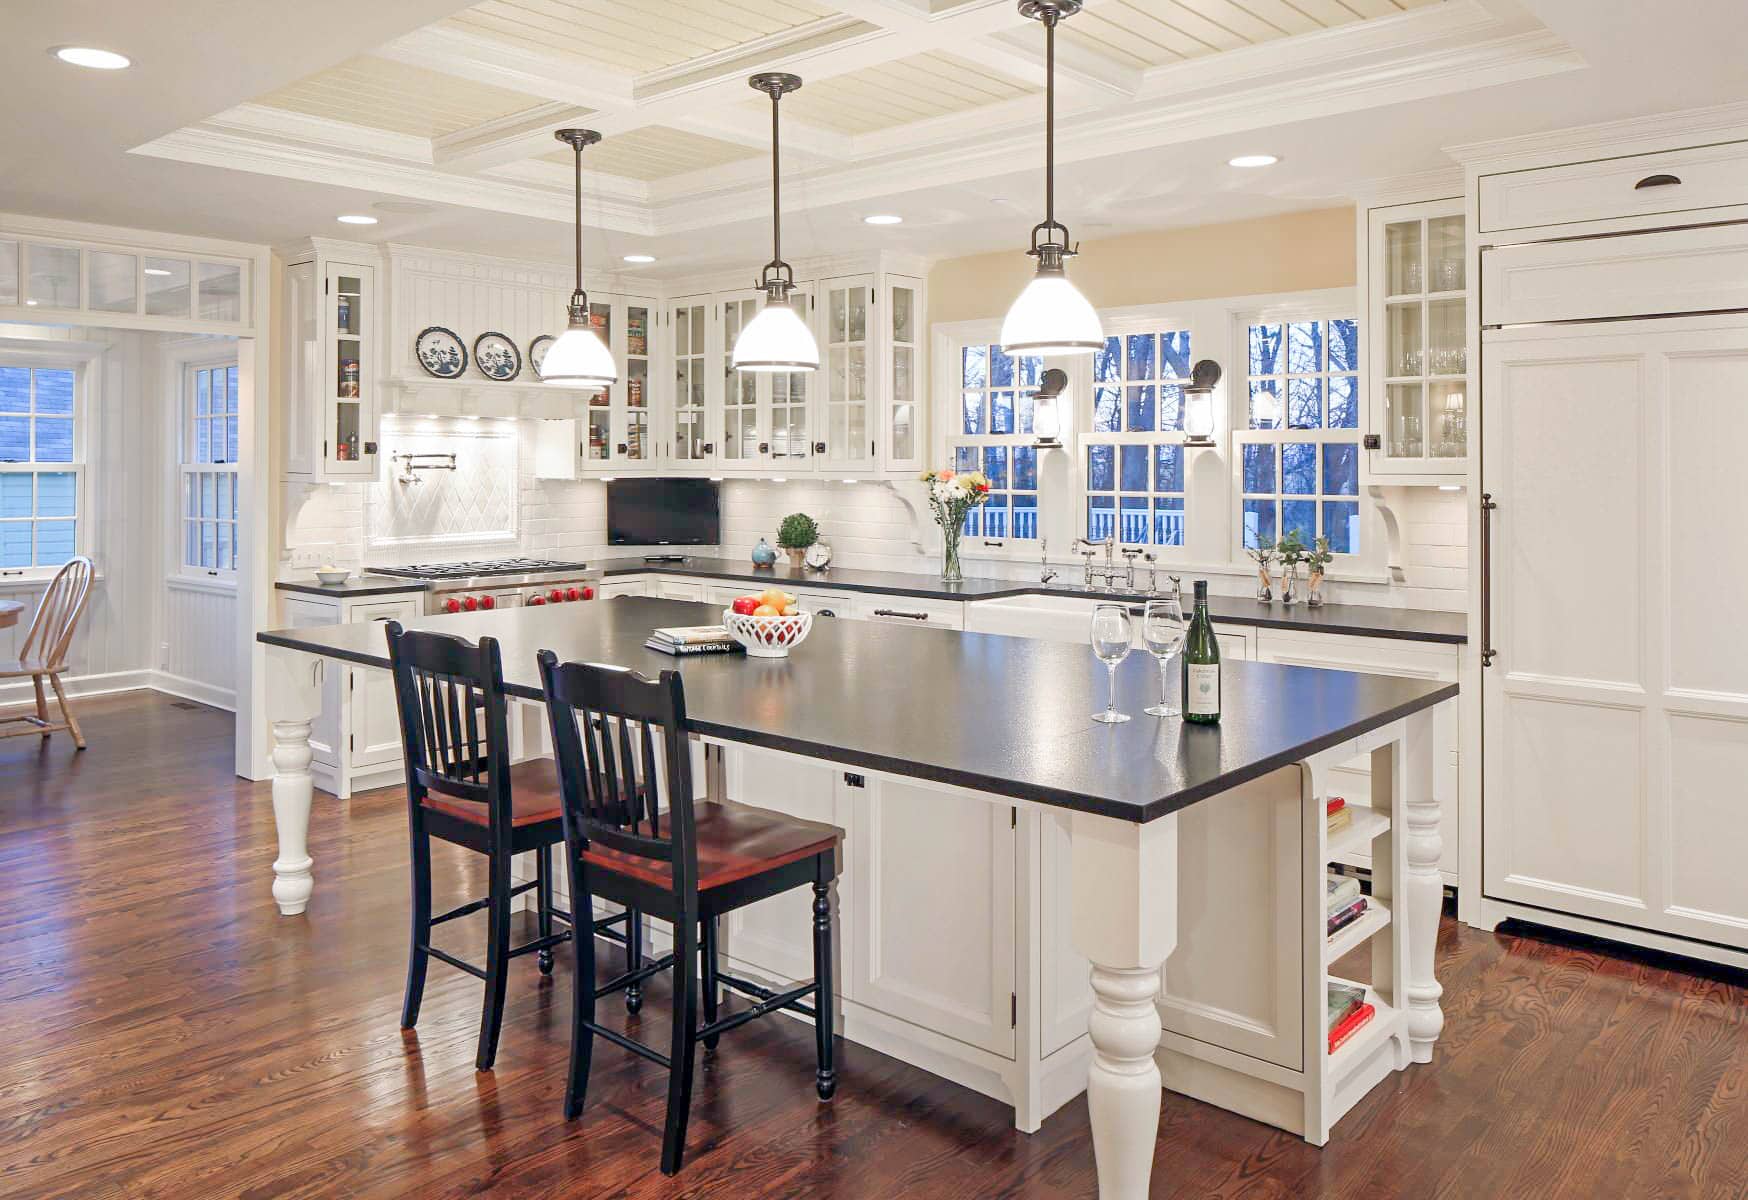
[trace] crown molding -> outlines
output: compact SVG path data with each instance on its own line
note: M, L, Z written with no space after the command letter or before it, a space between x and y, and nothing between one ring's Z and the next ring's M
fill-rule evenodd
M1477 174L1539 166L1552 161L1566 163L1642 153L1653 153L1681 147L1748 139L1748 101L1676 111L1481 142L1444 147L1445 153Z
M1359 181L1352 185L1356 206L1362 209L1436 200L1461 198L1465 191L1464 173L1460 165L1454 164L1418 172Z
M119 226L81 222L17 213L0 212L0 238L36 238L61 242L76 242L102 249L113 248L136 254L142 250L205 255L244 260L257 259L270 253L271 247L262 243L250 243Z

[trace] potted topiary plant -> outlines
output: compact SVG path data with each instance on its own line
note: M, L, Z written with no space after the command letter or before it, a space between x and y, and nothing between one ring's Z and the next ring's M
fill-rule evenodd
M804 566L805 553L818 539L818 527L814 519L803 513L793 513L783 518L778 531L778 545L786 552L793 568L800 569Z
M1323 605L1322 586L1327 566L1333 558L1328 537L1317 537L1314 541L1313 549L1307 556L1306 561L1309 574L1307 589L1307 603L1310 607Z
M1281 566L1281 597L1283 604L1293 604L1297 600L1298 566L1307 559L1307 551L1299 530L1295 528L1282 536L1277 543L1276 550Z

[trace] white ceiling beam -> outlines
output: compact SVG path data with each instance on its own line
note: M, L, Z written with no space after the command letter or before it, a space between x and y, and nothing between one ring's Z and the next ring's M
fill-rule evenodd
M466 172L478 172L547 153L558 146L553 134L555 130L585 121L591 110L555 101L433 139L431 145L431 162L442 169Z
M746 111L724 109L708 112L694 112L667 122L671 126L731 143L768 151L772 142L768 114L756 110ZM786 157L792 152L801 160L846 161L852 159L857 152L855 139L799 120L785 113L782 122L783 151Z
M429 26L389 42L371 53L402 63L527 94L548 101L561 102L592 110L627 108L635 102L633 75L556 52L545 52L442 26Z

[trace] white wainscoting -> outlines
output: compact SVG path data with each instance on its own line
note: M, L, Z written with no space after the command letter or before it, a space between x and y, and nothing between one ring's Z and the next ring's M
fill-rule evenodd
M167 580L163 614L164 626L162 661L153 684L157 689L234 712L236 666L234 648L236 597L234 588L172 578Z

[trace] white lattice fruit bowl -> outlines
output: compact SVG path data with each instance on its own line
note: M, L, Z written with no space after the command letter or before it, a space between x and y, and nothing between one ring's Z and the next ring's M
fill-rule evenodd
M738 614L731 609L723 609L722 619L724 627L745 649L749 656L775 658L786 657L790 650L805 640L811 629L813 618L812 613L802 612L787 616Z

